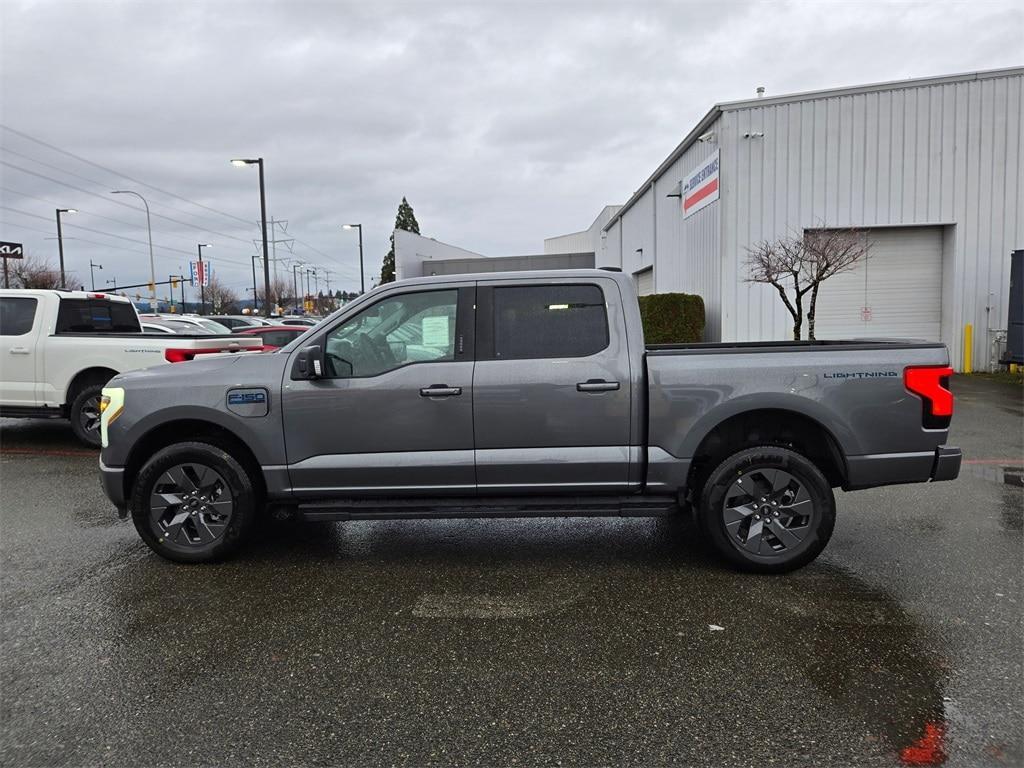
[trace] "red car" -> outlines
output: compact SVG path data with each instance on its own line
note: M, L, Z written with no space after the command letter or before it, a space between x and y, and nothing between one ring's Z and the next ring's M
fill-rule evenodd
M242 335L257 336L262 338L265 351L271 351L284 346L307 331L310 327L304 326L266 326L264 327L256 327L237 332L236 335Z

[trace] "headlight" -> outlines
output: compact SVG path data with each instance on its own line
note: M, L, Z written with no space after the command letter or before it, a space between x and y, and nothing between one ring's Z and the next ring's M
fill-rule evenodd
M108 446L108 427L123 411L125 396L125 389L117 387L110 387L102 389L100 404L100 413L101 443L104 448Z

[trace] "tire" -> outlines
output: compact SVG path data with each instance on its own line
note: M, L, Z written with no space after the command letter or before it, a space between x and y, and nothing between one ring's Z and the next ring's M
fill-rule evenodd
M699 514L702 530L719 554L732 565L741 570L758 573L784 573L800 568L814 560L826 546L832 534L835 521L835 501L831 487L819 469L805 457L788 449L774 446L761 446L737 452L726 459L710 474L701 495Z
M245 468L221 447L203 442L182 442L163 448L151 457L141 469L133 486L129 505L136 530L148 546L162 558L181 563L201 563L224 559L234 552L255 527L257 512L257 495L254 481Z
M73 400L68 414L73 432L80 442L90 447L101 448L100 416L99 407L101 393L105 383L96 382L87 385L77 393Z

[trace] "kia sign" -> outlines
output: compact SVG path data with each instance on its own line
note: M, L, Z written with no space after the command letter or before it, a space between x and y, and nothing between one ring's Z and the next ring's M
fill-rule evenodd
M23 259L23 245L20 243L6 242L0 241L0 257L7 259Z
M720 153L718 150L682 181L682 209L684 218L688 217L719 199L719 179Z

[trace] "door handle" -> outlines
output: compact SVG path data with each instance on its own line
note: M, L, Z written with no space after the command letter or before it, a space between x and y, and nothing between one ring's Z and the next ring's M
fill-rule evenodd
M620 383L616 381L611 382L601 379L590 379L585 382L578 383L576 386L577 391L582 392L592 392L615 391L620 389Z
M9 351L10 354L15 354L26 355L30 354L30 350L25 347L12 347Z
M436 384L420 389L420 395L423 397L443 397L458 396L462 394L462 387L452 387L442 384Z

